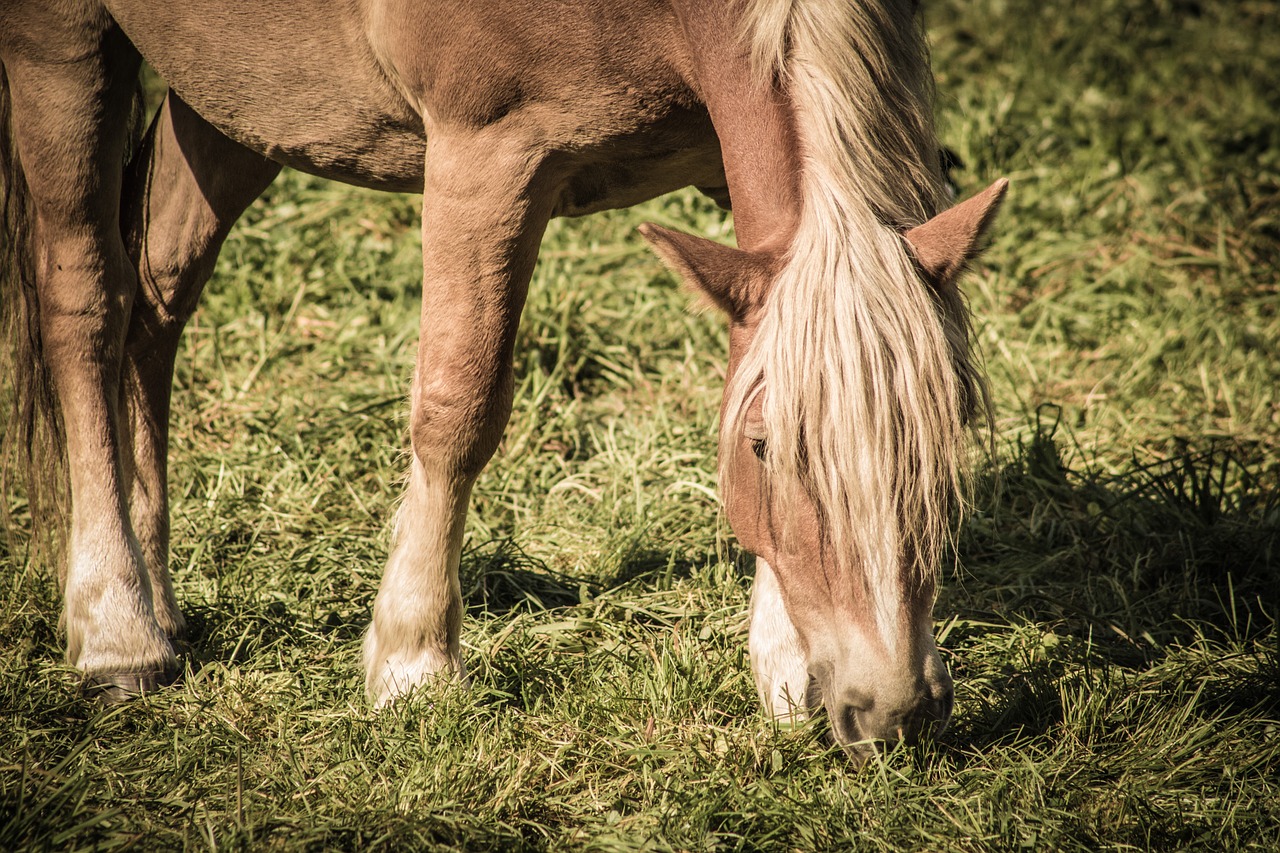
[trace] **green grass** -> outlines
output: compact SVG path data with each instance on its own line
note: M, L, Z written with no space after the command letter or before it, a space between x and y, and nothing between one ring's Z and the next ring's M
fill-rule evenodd
M938 636L958 684L956 721L936 747L895 751L857 771L825 743L821 723L782 731L760 717L747 665L744 620L752 563L738 555L714 497L715 426L727 336L715 314L699 313L635 235L635 224L650 219L731 240L731 223L690 191L630 210L550 227L519 336L516 407L501 450L476 489L462 569L472 690L443 691L374 715L364 702L358 650L380 574L404 461L405 404L420 290L416 198L376 195L286 173L234 231L180 355L173 419L174 575L192 627L183 685L120 708L86 705L61 657L55 584L25 557L26 525L0 558L0 849L420 849L437 847L589 849L1276 849L1280 844L1280 679L1275 622L1280 605L1280 216L1280 3L1214 0L1044 5L1026 0L950 0L928 6L943 137L968 166L957 175L965 196L1006 174L1014 184L990 249L965 282L994 390L997 457L979 465L976 502L936 611ZM22 496L5 496L21 523Z

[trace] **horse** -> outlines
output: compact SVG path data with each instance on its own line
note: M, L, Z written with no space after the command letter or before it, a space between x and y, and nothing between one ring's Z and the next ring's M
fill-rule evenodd
M177 344L231 226L283 166L366 187L424 193L421 335L409 395L410 472L363 649L368 697L377 708L438 680L465 681L458 572L470 489L496 449L512 406L514 337L543 230L551 218L624 207L691 184L734 212L736 248L648 223L640 231L664 262L722 311L730 334L719 434L719 475L724 513L742 548L756 556L748 641L751 667L765 713L784 720L826 711L835 740L857 757L878 744L934 738L952 715L953 683L936 647L931 624L939 567L963 499L961 476L971 427L988 403L958 280L1000 207L1006 181L949 207L932 120L933 83L919 11L908 0L491 0L384 0L167 3L154 0L0 0L0 170L5 186L4 306L15 392L5 459L22 458L32 496L55 480L46 463L63 456L69 497L59 571L68 661L82 672L86 691L114 700L154 690L174 678L183 620L170 578L166 464L171 386ZM138 75L144 57L171 87L152 124L139 136ZM52 512L32 510L38 529L53 525Z

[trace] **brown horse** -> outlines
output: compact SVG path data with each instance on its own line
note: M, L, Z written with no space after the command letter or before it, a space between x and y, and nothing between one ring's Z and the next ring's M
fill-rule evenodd
M765 709L780 718L826 705L836 739L847 746L941 731L952 710L952 682L934 646L931 615L937 569L954 516L967 419L986 399L968 349L968 316L955 281L999 205L1005 182L946 212L932 119L932 82L915 4L906 0L422 0L211 0L196 4L135 0L0 0L0 106L6 221L3 301L15 350L17 401L8 444L37 446L40 423L60 425L69 473L69 529L62 580L69 659L95 689L114 697L153 689L176 669L173 641L184 627L168 574L167 427L175 349L230 226L284 164L357 185L424 192L422 329L411 393L411 473L365 647L368 693L379 706L437 677L464 678L458 565L470 488L496 448L511 408L514 335L543 230L550 218L625 206L692 183L734 210L739 249L649 225L642 231L663 259L722 308L730 325L730 354L720 436L721 479L728 519L744 547L758 556L750 635L751 662ZM140 57L160 71L172 92L141 142L130 143ZM42 376L52 405L41 416ZM48 476L32 471L33 493Z

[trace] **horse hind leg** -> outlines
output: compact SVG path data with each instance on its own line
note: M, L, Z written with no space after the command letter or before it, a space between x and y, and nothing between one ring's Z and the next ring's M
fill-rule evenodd
M122 207L122 222L126 248L139 279L126 336L120 382L120 408L125 447L122 459L130 516L149 575L156 621L169 638L178 638L186 627L173 591L169 570L169 515L167 477L168 432L173 370L181 334L214 267L220 248L234 222L277 175L281 166L234 142L207 123L174 94L169 93L126 173Z
M108 695L152 689L176 669L173 647L155 620L149 577L128 517L120 461L120 433L117 406L121 355L136 279L120 238L119 215L122 162L139 58L104 13L81 8L82 19L42 13L33 5L22 10L39 21L15 16L13 26L28 26L30 39L0 37L9 91L13 139L35 214L33 241L42 356L51 376L65 433L71 504L63 590L69 661L85 672L87 685L100 687Z
M378 595L364 650L368 694L378 707L438 676L465 679L460 644L462 609L458 572L468 501L474 481L495 450L511 410L513 384L511 365L515 333L542 233L549 218L551 199L536 148L491 129L474 133L432 132L428 146L423 208L424 283L418 356L411 394L411 469L406 494L398 515L392 550Z

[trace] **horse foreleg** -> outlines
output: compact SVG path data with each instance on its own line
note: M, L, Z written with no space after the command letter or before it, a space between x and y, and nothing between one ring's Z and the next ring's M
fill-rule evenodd
M168 428L173 370L180 337L214 268L221 245L235 220L278 174L280 166L228 139L170 92L126 174L122 213L126 248L140 279L129 322L121 374L121 419L127 441L123 459L130 516L150 578L156 621L169 637L179 637L185 625L169 577L169 517L167 483Z
M80 16L47 15L34 5L20 10L41 20L14 19L14 26L29 24L38 36L12 42L4 58L12 100L14 137L35 212L36 281L43 357L52 379L65 432L71 503L64 586L68 660L85 672L88 685L101 687L108 695L151 689L176 666L172 646L156 621L145 563L129 523L120 462L121 443L117 405L122 347L137 281L121 240L119 215L122 163L129 109L140 59L103 12L77 7Z
M411 397L412 460L407 491L395 525L394 542L365 643L366 684L371 699L379 706L439 675L466 678L459 642L462 610L458 573L466 513L473 482L496 448L511 410L513 340L551 203L541 159L526 145L490 131L432 136L427 151L423 223L424 282L419 346Z

